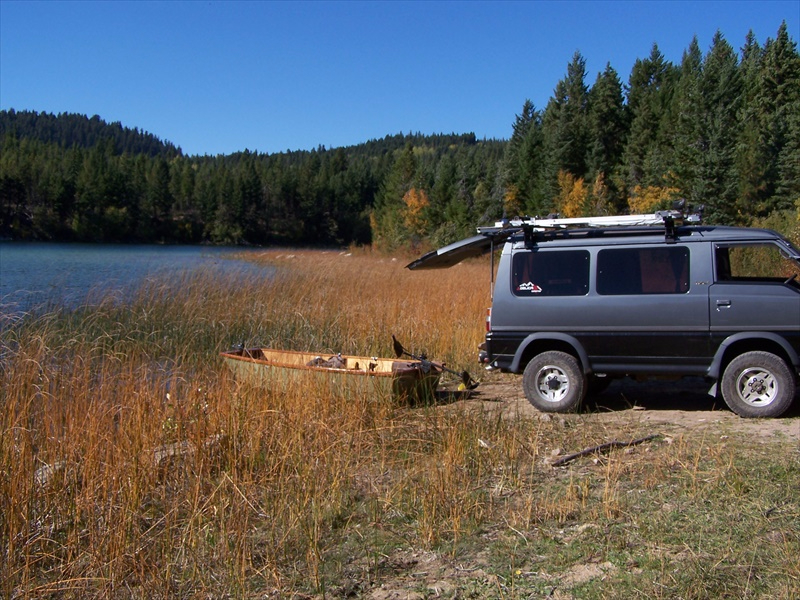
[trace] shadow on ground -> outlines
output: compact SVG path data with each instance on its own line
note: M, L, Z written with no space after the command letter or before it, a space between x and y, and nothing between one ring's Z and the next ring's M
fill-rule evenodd
M685 378L675 381L636 381L629 378L624 378L612 382L606 390L588 399L586 409L590 411L616 411L637 408L649 410L709 411L719 411L730 412L721 396L713 397L708 394L711 385L701 378ZM795 403L783 416L788 417L800 416L800 398L796 398Z

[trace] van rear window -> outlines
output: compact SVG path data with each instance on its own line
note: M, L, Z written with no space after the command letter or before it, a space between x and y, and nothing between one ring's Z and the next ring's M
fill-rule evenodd
M557 251L553 252L533 250L515 253L512 263L512 291L514 295L523 297L556 296L579 296L588 294L589 284L589 252L585 250L565 251Z

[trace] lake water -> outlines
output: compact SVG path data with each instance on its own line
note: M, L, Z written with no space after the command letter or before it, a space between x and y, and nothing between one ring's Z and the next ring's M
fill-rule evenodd
M17 314L39 306L57 305L73 308L105 293L115 293L124 297L125 292L143 283L147 278L210 269L218 269L224 272L269 273L268 268L232 258L233 253L241 253L242 249L193 246L173 246L0 242L0 313Z

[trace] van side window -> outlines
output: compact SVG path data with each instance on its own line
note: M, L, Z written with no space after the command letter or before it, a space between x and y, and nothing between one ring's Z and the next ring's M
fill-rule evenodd
M598 252L597 269L597 292L602 295L679 294L689 292L689 251L687 247L679 246L663 247L614 249L605 249Z
M773 244L720 244L715 247L715 273L717 282L784 282L793 275L800 279L800 269L796 262L782 255L780 249Z
M589 284L589 251L583 250L550 252L534 250L526 251L514 253L512 265L512 291L514 295L523 297L560 296L579 296L588 294Z

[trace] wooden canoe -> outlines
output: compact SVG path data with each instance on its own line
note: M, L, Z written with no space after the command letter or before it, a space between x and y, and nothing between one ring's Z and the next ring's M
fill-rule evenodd
M232 350L220 354L239 380L260 386L284 390L303 381L315 381L322 385L332 386L343 393L372 394L412 403L430 401L433 397L442 372L441 366L430 361L410 360L290 351L257 347Z

